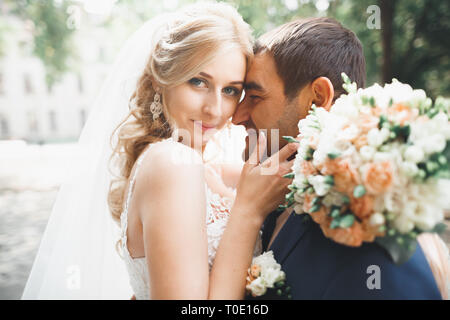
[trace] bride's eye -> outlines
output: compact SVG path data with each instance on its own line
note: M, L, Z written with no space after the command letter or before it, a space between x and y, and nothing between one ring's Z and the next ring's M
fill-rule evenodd
M204 80L197 78L193 78L188 81L188 82L194 86L197 87L202 87L206 85Z
M223 89L223 92L227 95L232 96L236 96L240 95L241 91L234 87L227 87Z

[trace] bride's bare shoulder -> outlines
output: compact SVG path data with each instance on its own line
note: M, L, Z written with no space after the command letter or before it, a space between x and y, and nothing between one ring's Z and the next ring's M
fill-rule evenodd
M141 175L155 179L162 179L169 180L172 178L176 178L191 173L200 173L203 169L203 163L200 154L191 148L181 143L169 140L165 140L149 146L141 165Z

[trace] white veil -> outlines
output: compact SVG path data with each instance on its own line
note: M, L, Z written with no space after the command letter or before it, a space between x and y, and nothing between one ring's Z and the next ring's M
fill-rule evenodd
M147 22L129 39L121 50L110 72L92 109L87 122L81 134L78 145L78 155L72 162L68 179L61 187L21 299L130 299L132 292L125 266L115 249L115 245L120 235L120 230L111 217L107 203L107 197L110 179L109 160L111 154L110 137L114 129L127 115L129 99L143 70L154 44L152 39L157 39L155 34L167 19L167 15L162 15Z

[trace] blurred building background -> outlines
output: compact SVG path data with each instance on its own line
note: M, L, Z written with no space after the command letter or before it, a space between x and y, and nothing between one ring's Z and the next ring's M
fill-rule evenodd
M0 299L16 299L20 297L60 184L64 179L67 160L74 154L76 142L107 72L124 41L146 20L164 11L175 10L193 0L0 0ZM394 77L417 88L422 88L433 98L439 96L450 97L450 2L438 0L244 0L230 0L253 28L256 36L295 18L318 16L334 17L357 34L363 44L367 65L367 85L388 82ZM450 233L445 233L445 241L450 244Z

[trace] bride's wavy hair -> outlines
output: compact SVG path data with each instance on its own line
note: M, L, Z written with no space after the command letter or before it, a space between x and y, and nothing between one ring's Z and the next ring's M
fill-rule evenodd
M235 8L228 4L211 2L205 2L190 5L173 15L155 31L153 45L148 61L137 83L136 88L129 101L130 112L126 117L116 128L111 137L111 141L117 139L116 143L112 142L113 150L111 161L117 165L119 172L115 173L110 185L108 196L108 203L113 219L119 224L121 214L124 208L125 188L135 162L147 145L171 137L173 129L170 123L170 117L164 104L164 88L180 85L198 74L202 68L223 51L233 48L240 48L247 58L247 64L253 56L253 40L250 27L242 18ZM150 109L156 92L153 86L156 83L162 87L162 99L163 111L155 121Z

